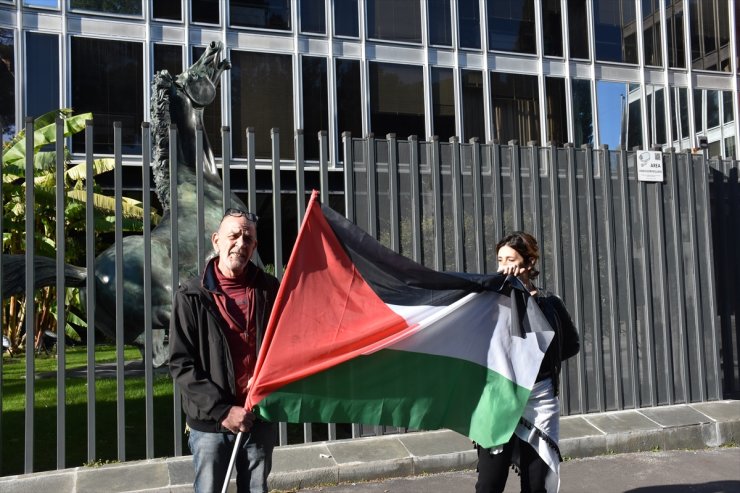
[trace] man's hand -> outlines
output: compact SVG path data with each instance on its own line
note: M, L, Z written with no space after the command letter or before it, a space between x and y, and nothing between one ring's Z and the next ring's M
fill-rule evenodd
M254 423L255 417L254 413L251 412L240 406L232 406L229 411L226 417L222 421L220 425L234 433L245 432L249 431Z

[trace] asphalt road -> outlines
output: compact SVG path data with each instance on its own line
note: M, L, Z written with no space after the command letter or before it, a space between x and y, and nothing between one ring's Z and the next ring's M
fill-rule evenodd
M740 493L740 447L686 451L664 451L609 455L568 461L561 464L561 493ZM378 482L354 483L328 487L319 487L296 490L303 492L344 493L439 493L473 492L477 476L473 470L405 478L393 479ZM511 471L505 493L519 492L519 477Z

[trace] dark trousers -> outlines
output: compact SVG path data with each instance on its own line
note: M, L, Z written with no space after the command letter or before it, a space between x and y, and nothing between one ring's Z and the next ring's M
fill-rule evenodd
M501 493L505 488L513 453L518 452L520 460L521 488L521 493L546 493L545 480L549 469L547 465L539 456L532 446L513 435L510 441L504 446L503 451L497 454L491 454L489 449L478 447L478 480L476 484L476 493Z

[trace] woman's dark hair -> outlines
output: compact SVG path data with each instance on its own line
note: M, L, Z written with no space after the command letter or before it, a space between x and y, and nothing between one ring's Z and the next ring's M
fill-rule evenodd
M503 247L507 246L513 249L521 255L524 260L526 265L530 265L532 267L529 274L529 279L534 279L539 275L539 271L533 268L539 258L539 250L537 240L531 234L521 231L515 231L502 238L496 245L496 253Z

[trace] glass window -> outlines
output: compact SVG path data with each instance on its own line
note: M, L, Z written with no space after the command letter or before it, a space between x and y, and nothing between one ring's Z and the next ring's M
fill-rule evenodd
M203 115L204 129L211 147L214 156L220 157L222 154L222 139L221 135L222 117L221 101L222 97L221 85L218 83L215 97L212 103L204 108ZM205 47L192 47L192 60L195 62L202 56L206 49Z
M28 32L26 36L26 59L33 63L26 63L26 109L26 116L38 117L50 111L60 108L59 93L59 66L59 37L56 35Z
M544 56L563 57L562 21L561 16L561 4L560 0L543 0L542 5L543 36L544 50Z
M247 127L253 127L255 131L255 152L257 158L271 159L271 128L280 129L280 150L281 158L294 159L293 133L294 125L292 56L287 55L250 52L231 50L232 71L232 117L234 132L242 135ZM234 142L234 156L247 157L246 141L243 137Z
M733 95L732 91L723 91L722 95L723 99L723 123L729 123L734 121Z
M191 4L191 22L211 24L220 24L220 0L190 0Z
M156 43L153 47L153 72L157 72L161 70L168 70L171 75L175 76L179 74L183 71L183 50L181 46Z
M481 49L480 24L480 19L479 0L458 0L459 43L461 48Z
M706 109L707 129L710 129L719 126L720 122L719 93L717 90L710 90L706 91Z
M359 37L358 8L357 0L342 0L344 1L332 2L334 9L334 34L337 36Z
M143 89L144 85L143 66L143 47L141 43L77 37L71 37L71 104L77 113L92 112L95 122L94 143L94 153L113 153L113 122L120 121L122 125L122 151L126 154L139 154L141 150L141 123L143 119ZM84 152L84 134L80 133L73 136L73 148L75 152Z
M665 104L664 89L660 86L646 85L647 99L647 122L650 127L649 132L650 146L667 144L666 124L665 113Z
M691 47L692 66L696 69L719 71L730 71L729 56L729 25L731 21L726 0L689 0L690 43Z
M327 71L327 58L303 56L302 61L303 121L305 158L311 160L316 160L320 159L318 132L322 130L329 131L328 106Z
M679 88L679 114L681 127L681 134L683 138L689 137L689 113L688 92L688 88Z
M178 21L182 21L182 4L181 0L152 0L152 14L155 19L161 19Z
M452 46L451 20L451 9L450 0L428 0L429 34L429 42L431 45Z
M454 92L454 79L453 70L449 68L442 68L432 67L431 71L432 85L433 133L439 137L440 141L448 141L450 137L456 135ZM421 134L420 138L425 137Z
M702 110L704 106L702 100L703 91L699 89L694 89L693 92L694 116L695 131L698 133L704 131L703 122L703 112Z
M487 2L489 49L493 50L536 54L534 11L534 0L501 0L494 2Z
M336 68L335 75L336 79L337 107L337 114L338 130L340 134L346 131L350 131L353 137L362 137L362 108L361 85L360 64L359 60L336 59Z
M125 15L142 15L142 0L109 0L102 2L99 0L70 0L70 8L74 9L91 11L110 14Z
M547 140L561 146L568 140L567 131L567 116L565 86L565 79L553 77L546 77L545 81L546 99L547 125Z
M683 0L668 0L666 7L666 24L668 48L668 62L670 67L681 68L685 68L684 34L683 25Z
M609 61L635 64L638 62L637 49L635 5L634 0L594 0L594 24L596 59L602 61Z
M579 147L585 144L594 144L594 138L592 102L591 83L587 80L572 80L572 99L573 113L574 135L574 145Z
M419 0L367 0L367 15L368 37L374 39L421 43L421 29L420 4Z
M471 138L478 137L481 142L485 142L486 138L485 130L484 111L483 72L472 70L461 70L461 76L463 115L463 137L466 142Z
M628 127L634 122L629 118L631 105L635 100L639 103L639 90L634 92L628 91L628 84L618 82L598 81L596 86L597 94L597 114L599 125L599 136L600 144L615 148L620 145L627 149L631 149L627 137L628 133L634 133L636 129Z
M326 34L325 0L301 0L300 5L300 21L301 31L307 33L311 33Z
M230 23L234 26L263 28L281 30L291 30L291 7L290 0L229 0Z
M16 134L15 111L15 78L14 71L15 67L14 54L14 31L0 28L0 63L0 96L0 129L3 139L7 140Z
M660 0L642 0L643 31L644 53L645 64L653 66L662 66L661 32L660 21Z
M418 66L370 62L369 67L370 98L370 114L371 130L376 136L382 138L389 133L395 133L400 136L417 135L425 135L424 91L422 66Z
M725 157L734 159L737 157L736 152L735 137L729 137L724 139L725 147Z
M568 0L567 5L569 40L569 52L571 58L584 59L590 59L589 50L587 19L587 0Z
M23 3L24 6L35 7L41 7L55 9L59 9L59 4L58 0L24 0Z
M626 144L628 149L632 149L636 147L640 148L644 148L643 141L642 124L643 120L641 110L642 101L640 87L638 84L628 84L629 92L628 118L627 125Z
M503 144L513 139L525 144L530 141L540 141L539 122L539 105L538 84L536 76L500 73L494 72L491 76L491 94L494 123L494 138Z

